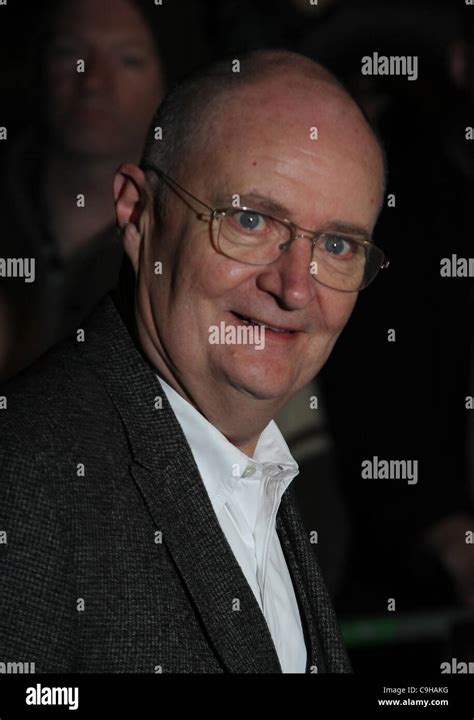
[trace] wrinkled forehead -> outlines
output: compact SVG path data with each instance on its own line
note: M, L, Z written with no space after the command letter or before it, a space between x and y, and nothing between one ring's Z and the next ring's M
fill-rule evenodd
M370 145L376 144L372 132L357 105L347 93L337 84L323 80L314 80L296 74L280 79L276 78L252 84L228 93L215 105L212 118L214 143L230 147L230 140L235 145L275 141L280 140L307 145L308 141L324 143L351 141L356 137Z

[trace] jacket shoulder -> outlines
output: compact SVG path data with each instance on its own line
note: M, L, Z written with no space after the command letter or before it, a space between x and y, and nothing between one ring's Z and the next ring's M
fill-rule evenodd
M65 482L80 462L93 462L98 471L105 475L118 461L120 452L126 452L122 425L113 403L91 363L86 361L77 350L73 340L67 340L54 347L35 363L1 388L0 415L0 479L4 488L12 483L33 484L39 480L55 489Z
M49 351L32 365L0 388L3 408L0 412L0 444L3 448L10 442L23 439L31 449L45 447L50 443L56 446L64 442L69 442L79 430L83 433L94 419L98 421L101 413L113 412L113 406L108 395L91 365L85 361L77 351L73 340L66 340Z

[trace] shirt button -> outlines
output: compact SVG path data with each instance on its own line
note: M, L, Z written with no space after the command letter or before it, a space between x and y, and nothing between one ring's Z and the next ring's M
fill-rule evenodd
M255 474L256 470L256 466L252 464L248 464L244 471L242 475L243 478L249 477Z

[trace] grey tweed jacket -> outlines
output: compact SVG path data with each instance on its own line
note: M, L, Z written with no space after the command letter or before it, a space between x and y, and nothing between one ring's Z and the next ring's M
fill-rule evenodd
M281 668L265 619L219 525L187 441L151 366L141 354L110 297L104 299L84 326L84 341L65 340L0 391L8 406L0 411L0 662L34 662L36 672L149 673L281 673ZM350 666L326 587L289 487L283 497L276 523L299 603L308 653L307 672L351 672Z

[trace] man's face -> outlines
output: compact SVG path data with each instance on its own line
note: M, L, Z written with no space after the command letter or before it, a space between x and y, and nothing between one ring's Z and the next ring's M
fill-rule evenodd
M140 151L154 111L162 95L162 81L160 61L156 54L151 34L137 10L126 0L108 0L104 3L93 0L76 0L64 4L55 22L52 41L46 57L46 120L55 141L68 151L97 156L125 156L133 149ZM84 72L78 72L77 60L84 60Z
M246 265L217 253L209 239L209 224L199 220L174 193L170 193L170 219L162 235L150 242L144 256L147 290L153 318L151 336L156 335L156 345L177 379L195 397L204 391L215 393L231 388L254 398L267 399L279 407L321 369L351 313L358 294L335 291L315 282L310 272L311 253L309 239L297 239L275 263L267 266ZM288 208L284 215L306 229L329 229L336 223L355 225L372 233L382 197L382 162L380 152L367 126L352 102L335 89L297 76L247 88L224 102L211 145L177 179L186 188L213 207L232 206L232 196L239 195L241 204L259 209L258 195ZM239 314L275 327L291 329L292 333L265 332L265 347L261 350L246 344L209 344L209 327L242 324ZM163 262L163 275L153 275L153 262ZM312 127L318 127L318 140L311 139Z

